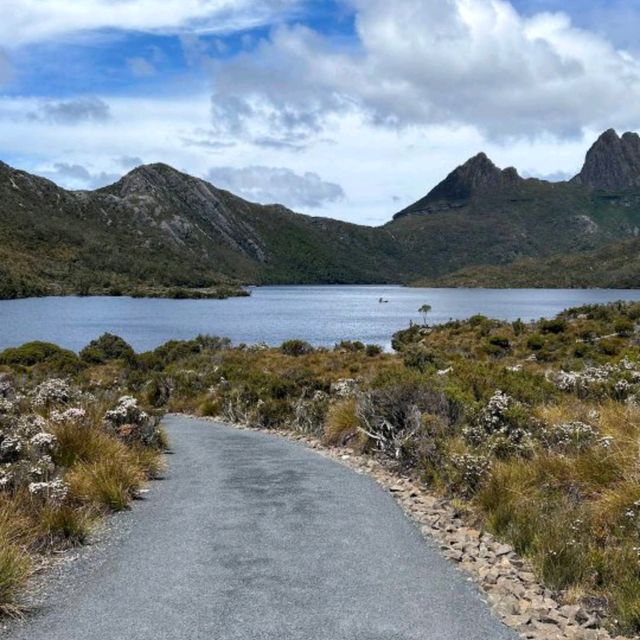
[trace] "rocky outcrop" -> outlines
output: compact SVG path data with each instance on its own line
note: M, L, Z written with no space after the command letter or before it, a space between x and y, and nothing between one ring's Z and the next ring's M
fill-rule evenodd
M163 229L172 242L187 247L198 237L205 246L209 243L225 245L231 250L260 263L267 262L267 255L261 239L255 229L239 216L249 205L241 199L218 189L206 181L183 173L163 163L138 166L115 184L84 196L103 200L102 208L106 210L114 206L134 212L142 217L147 223Z
M466 204L470 198L476 194L519 184L524 182L514 167L501 170L483 153L479 153L451 173L425 197L397 214L393 219L410 214L425 214L446 208L454 208Z
M585 163L581 171L571 182L593 190L622 191L640 187L640 136L635 133L627 132L620 137L615 130L611 129L600 136L588 152Z

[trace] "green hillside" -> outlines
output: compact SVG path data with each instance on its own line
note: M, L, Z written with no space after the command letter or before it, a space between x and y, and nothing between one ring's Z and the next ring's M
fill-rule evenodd
M575 254L553 256L545 260L530 258L503 266L483 266L464 269L436 279L421 279L411 284L415 286L511 288L590 288L640 288L640 238L607 245L594 251Z

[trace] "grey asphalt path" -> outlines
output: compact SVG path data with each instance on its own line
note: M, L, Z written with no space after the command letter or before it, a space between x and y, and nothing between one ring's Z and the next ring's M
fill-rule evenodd
M508 640L517 637L493 618L472 584L441 557L434 545L425 541L389 495L369 479L287 440L255 432L241 431L213 422L170 416L165 421L173 447L166 479L152 484L148 499L136 503L118 540L87 560L80 560L38 611L6 637L16 640Z

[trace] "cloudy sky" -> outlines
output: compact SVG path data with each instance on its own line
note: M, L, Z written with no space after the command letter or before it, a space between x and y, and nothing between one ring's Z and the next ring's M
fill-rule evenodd
M259 202L280 202L298 211L375 225L384 223L393 213L423 195L458 164L483 149L501 166L515 165L522 174L560 179L577 173L588 145L603 129L640 130L640 0L291 0L3 0L0 27L0 159L16 167L37 173L69 188L92 188L108 184L139 164L162 161Z

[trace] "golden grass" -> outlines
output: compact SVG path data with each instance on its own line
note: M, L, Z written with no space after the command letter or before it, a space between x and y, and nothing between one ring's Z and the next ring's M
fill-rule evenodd
M198 409L198 415L205 417L216 417L220 415L222 411L222 405L220 401L216 398L207 397L204 401L199 404Z
M70 490L70 495L77 500L110 510L119 511L127 508L131 500L144 483L146 476L135 456L128 451L124 446L114 457L106 457L90 463L79 463L70 470L66 477Z
M588 593L601 595L608 601L621 629L634 631L640 624L640 567L638 549L640 513L640 485L632 474L637 461L617 451L608 451L596 448L572 458L551 454L542 454L528 460L516 459L495 463L489 477L476 498L489 528L499 537L512 543L518 552L530 558L545 584L552 588L567 589L574 594ZM608 413L606 420L612 420L613 413ZM618 422L614 427L618 433L621 428Z
M171 445L169 436L167 431L165 427L160 427L157 429L158 437L158 446L161 451L168 451Z
M57 506L46 506L40 514L37 525L38 535L50 546L59 543L65 546L83 545L88 539L96 519L96 512L90 507L75 505L65 504Z
M89 463L111 455L112 453L120 451L121 447L117 440L97 427L84 424L70 423L64 423L53 428L53 432L59 442L54 455L54 460L58 465L69 468L78 463Z
M20 614L19 597L29 578L32 567L32 562L27 550L35 538L31 518L20 509L20 501L25 496L0 495L0 614L13 616Z
M324 431L324 442L328 445L343 445L357 437L359 433L360 422L356 414L356 402L355 398L347 398L334 403L329 409L325 420Z
M14 544L8 544L0 536L0 613L10 616L15 616L20 614L19 597L27 582L31 571L31 561L26 552Z
M133 446L130 450L131 455L135 460L138 466L144 473L147 478L152 479L157 479L161 477L166 468L166 462L160 450L150 448L141 446Z

